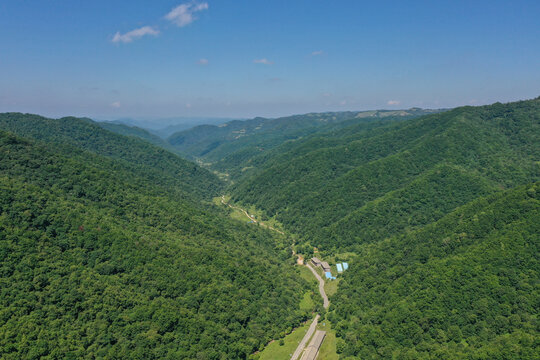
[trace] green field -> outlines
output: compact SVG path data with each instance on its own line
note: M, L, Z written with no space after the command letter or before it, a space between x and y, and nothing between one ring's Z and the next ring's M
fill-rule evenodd
M279 345L279 341L275 341L268 345L260 354L259 360L288 360L296 349L296 348L306 333L311 323L311 319L309 322L302 326L294 330L291 334L287 335L284 339L284 345Z
M325 284L324 288L326 293L328 297L330 297L336 293L338 288L338 285L340 281L339 277L338 279L329 281L327 280L325 280Z
M300 275L302 278L310 283L314 284L314 286L317 286L318 283L316 279L310 270L305 266L299 266L297 267L300 272Z
M312 298L312 293L313 292L309 291L305 293L303 298L299 305L300 309L300 310L311 311L314 309L315 304Z
M339 358L336 351L336 338L335 333L331 326L331 323L326 319L319 322L318 329L326 331L326 336L323 342L319 351L318 359L325 360L338 360Z

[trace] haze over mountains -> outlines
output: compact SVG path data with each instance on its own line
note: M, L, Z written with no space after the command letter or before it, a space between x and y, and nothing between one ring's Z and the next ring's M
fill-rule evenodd
M392 111L317 113L273 119L258 118L196 127L162 139L141 128L77 118L48 119L34 114L0 113L0 271L1 330L0 351L3 358L105 358L256 359L271 340L283 338L318 310L332 326L333 337L324 345L341 359L373 358L478 359L508 358L534 359L538 351L540 192L540 98L512 103L434 111L418 109ZM351 269L339 276L327 315L318 300L312 299L317 289L294 267L293 251L309 259L317 248L318 256L333 262L348 260ZM260 216L281 226L285 235L231 217L232 209L216 205L216 197L229 193L236 205L257 210Z
M0 360L128 359L147 360L540 360L540 0L500 1L361 0L230 1L196 0L155 1L65 0L43 1L0 0L0 150Z

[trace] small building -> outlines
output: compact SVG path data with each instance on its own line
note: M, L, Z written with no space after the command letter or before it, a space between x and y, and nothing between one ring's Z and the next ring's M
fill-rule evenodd
M344 262L342 263L343 269L344 271L348 269L348 263Z
M321 262L321 266L324 272L329 272L331 271L330 264L329 266L328 262Z
M332 279L332 275L331 272L325 272L325 275L327 279Z
M314 266L319 266L321 265L321 261L318 258L314 257L310 259L312 260L311 261Z
M337 263L336 266L338 273L342 273L343 272L343 268L341 263Z

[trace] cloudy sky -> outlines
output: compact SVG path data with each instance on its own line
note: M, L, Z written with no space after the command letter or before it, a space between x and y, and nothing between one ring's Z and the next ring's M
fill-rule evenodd
M54 117L72 115L106 119L125 117L147 118L193 116L232 117L273 116L320 111L409 108L413 106L435 108L532 98L540 95L540 1L458 0L449 1L271 0L144 1L2 0L0 4L0 112L11 111L30 112Z

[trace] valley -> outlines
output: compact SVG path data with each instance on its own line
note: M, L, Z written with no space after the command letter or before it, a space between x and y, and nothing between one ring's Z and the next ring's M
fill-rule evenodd
M203 160L204 168L175 154L154 140L118 133L87 119L70 118L54 119L15 113L0 114L1 156L0 240L2 316L0 350L5 359L79 357L304 359L314 346L321 359L388 358L510 358L533 359L537 349L538 260L540 155L540 99L422 114L391 115L372 119L345 114L329 126L319 126L293 141L279 141L267 152L248 156L238 164L252 168L240 173L232 162L230 168ZM244 144L235 143L236 152L264 144L268 134L259 128ZM324 273L308 264L313 256L328 261L334 280L323 281ZM338 273L336 263L350 263L350 269ZM213 173L231 170L225 182ZM319 117L309 114L300 123ZM310 342L321 337L323 345Z
M340 133L329 132L277 148L274 156L231 185L231 200L262 209L262 216L276 222L295 239L294 249L306 259L313 255L313 248L334 261L346 260L352 263L352 271L344 274L333 297L339 305L331 307L328 314L338 336L336 348L340 356L373 357L375 349L384 357L399 353L414 357L462 358L473 352L485 359L504 352L503 347L515 342L520 349L518 357L531 358L526 343L533 347L535 310L524 310L508 297L504 302L507 313L503 315L491 291L463 274L471 271L478 272L477 276L489 276L490 268L472 270L471 263L487 264L472 248L478 246L489 248L490 239L499 239L507 244L485 253L498 257L499 269L512 272L519 268L521 276L533 292L527 299L538 299L538 288L528 273L538 274L533 255L537 252L539 229L533 224L539 217L536 190L539 177L539 99L529 101L476 108L467 107L387 125L379 130L353 126ZM496 202L505 195L512 198L526 188L531 197L515 202L503 199L509 212L517 212L523 221L520 235L512 229L496 236L488 226L485 233L470 234L470 230L429 237L426 243L424 232L468 225L455 222L460 212L474 211L465 218L481 219L485 213L478 204ZM441 271L438 261L446 262L456 259L452 266L460 272L457 278L448 278L443 286L437 279L431 286L444 288L438 296L449 297L445 304L469 312L474 321L460 324L461 345L452 337L435 338L430 332L441 335L456 332L456 328L439 321L451 315L439 313L443 308L431 307L419 292L429 293L429 288L415 291L408 273L422 264L422 275L413 275L423 281ZM416 330L422 335L411 341L399 337L410 331L395 323L401 317L409 327L427 320L427 325ZM493 205L488 223L501 220L511 229L513 225L504 219L501 205ZM493 303L490 312L480 315L473 304L482 298ZM498 273L499 291L520 293L507 287L508 275ZM392 310L407 296L420 296L401 309L402 315ZM468 300L467 306L445 291L452 281L462 285L451 285L451 291ZM494 317L506 323L504 330L493 330ZM456 241L449 249L434 250L440 236L446 246ZM394 266L395 252L388 252L391 246L404 257ZM380 327L373 325L374 316L381 316L380 333L372 333ZM397 331L389 336L386 354L383 334L390 334L390 329ZM512 324L507 316L518 315L522 322ZM510 245L520 254L518 260L506 249ZM397 301L376 311L381 301ZM440 320L421 318L432 312ZM522 250L517 250L515 241L524 241ZM421 248L426 257L414 260ZM480 322L483 326L483 338L478 334ZM519 261L525 268L513 264L511 259ZM475 240L471 243L464 241L470 236ZM358 325L365 322L366 332ZM462 255L455 259L454 251ZM392 146L386 152L385 144ZM380 287L371 288L380 282Z
M160 1L38 1L0 0L0 186L0 360L540 360L540 0L501 1L353 0L237 1L192 0Z
M270 351L262 352L261 357L269 357L276 360L285 359L298 360L305 351L309 341L311 340L317 328L318 322L320 318L320 314L316 314L301 340L299 341L295 351L291 354L276 355L276 350L272 349ZM222 195L220 199L219 198L220 203L243 214L250 224L256 224L272 231L278 232L279 234L284 235L284 233L255 219L254 215L250 215L246 210L237 206L231 204L225 201L225 195ZM323 309L327 310L330 304L325 291L325 282L313 267L310 265L308 260L305 265L305 266L314 276L318 283L318 290L323 301ZM294 250L294 244L293 244L292 255L298 257L299 260L296 265L302 266L304 260L301 255L297 255ZM292 333L299 331L299 329L295 329ZM235 217L231 213L231 217ZM269 345L270 345L274 342L272 341Z

